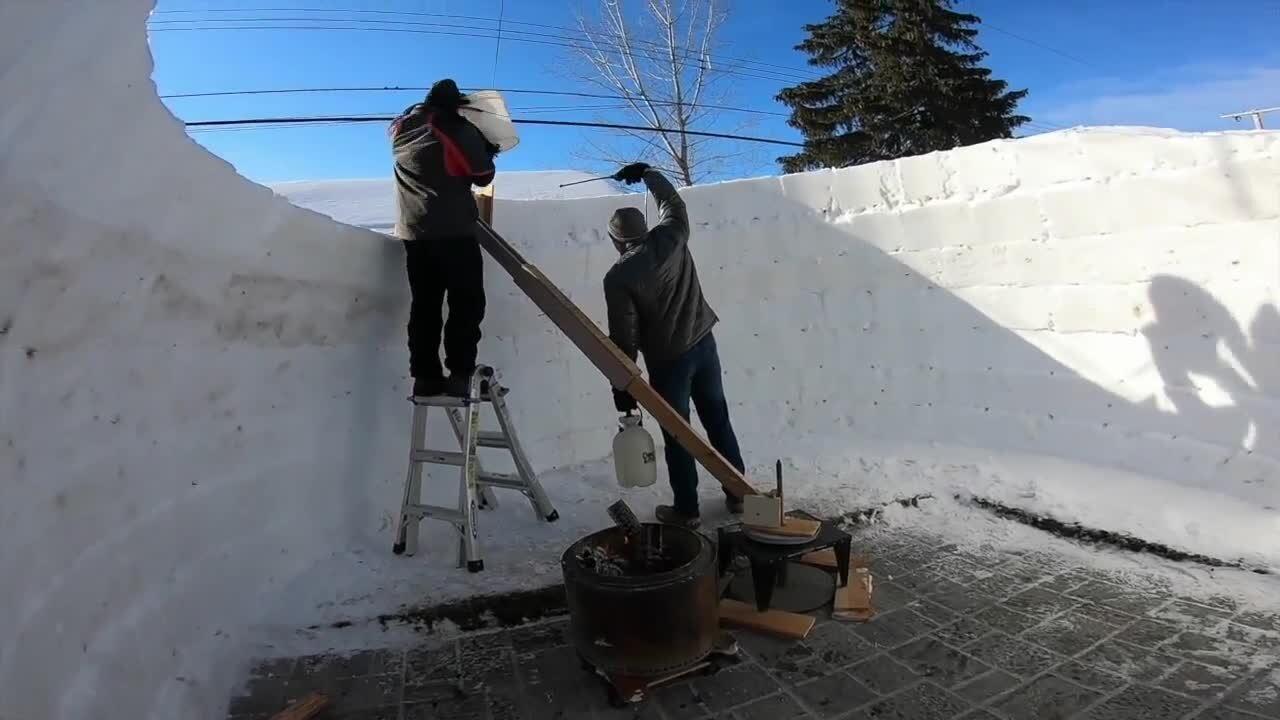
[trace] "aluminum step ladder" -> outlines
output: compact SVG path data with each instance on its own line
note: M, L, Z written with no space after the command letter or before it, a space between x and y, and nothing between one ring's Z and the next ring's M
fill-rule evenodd
M419 522L426 517L452 523L459 532L458 565L476 573L484 569L478 542L477 509L495 509L498 504L493 488L518 490L528 498L537 516L547 522L554 522L559 516L537 479L518 441L505 401L508 389L499 384L496 372L488 366L478 366L471 377L466 396L409 397L414 404L408 469L393 549L394 554L414 555L417 551ZM423 464L451 465L461 467L458 508L421 504ZM428 410L437 407L445 409L461 452L434 450L426 446ZM508 449L517 471L514 475L483 471L478 456L478 448ZM481 431L481 408L484 403L493 405L500 431Z

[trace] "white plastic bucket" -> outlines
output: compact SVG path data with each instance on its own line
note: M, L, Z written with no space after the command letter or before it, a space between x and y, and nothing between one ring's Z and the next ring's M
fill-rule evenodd
M502 95L495 90L483 90L466 94L469 103L459 108L460 113L480 130L482 134L503 153L519 145L519 137Z

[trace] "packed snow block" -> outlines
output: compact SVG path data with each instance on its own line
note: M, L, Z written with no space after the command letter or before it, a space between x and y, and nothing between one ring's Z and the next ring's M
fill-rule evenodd
M1101 181L1103 177L1091 163L1078 142L1079 131L1058 131L1019 140L1009 151L1014 155L1020 190L1034 192L1039 192L1059 185L1088 182Z
M949 196L947 185L951 175L944 163L945 153L933 152L924 155L904 157L895 161L896 167L901 183L903 202L911 206L922 206L945 199Z
M948 176L946 183L948 198L974 201L998 198L1013 192L1020 187L1022 181L1018 173L1014 145L1011 141L996 140L960 148L943 155L942 161Z
M871 211L890 210L905 203L902 184L895 161L880 161L862 165L834 170L831 187L834 205L846 213L859 213ZM800 178L805 176L798 175L786 177Z
M1180 170L1213 164L1219 160L1224 145L1218 139L1226 136L1206 137L1185 137L1178 133L1132 132L1099 132L1077 133L1075 141L1090 165L1104 178L1118 178L1128 176L1147 176L1155 173Z
M1122 285L1064 285L1054 289L1055 306L1051 313L1052 329L1060 333L1089 332L1104 332L1131 333L1151 319L1151 315L1144 284L1131 283Z

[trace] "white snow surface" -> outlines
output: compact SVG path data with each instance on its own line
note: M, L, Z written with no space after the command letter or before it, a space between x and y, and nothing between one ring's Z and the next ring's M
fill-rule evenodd
M250 653L306 641L298 627L556 581L558 555L576 537L609 524L602 508L618 497L608 460L614 417L606 382L491 262L482 359L504 372L521 437L563 520L542 525L517 495L481 518L485 574L456 572L451 528L426 522L418 557L391 557L391 532L403 479L408 430L403 249L385 236L297 208L194 144L156 97L144 25L151 0L0 3L0 129L0 578L0 718L218 718ZM775 458L783 458L793 502L829 514L913 493L976 495L1195 552L1280 567L1280 311L1280 133L1187 134L1151 129L1094 127L854 168L734 182L687 190L699 274L722 321L717 330L735 422L754 477L768 478ZM605 321L599 282L616 255L601 230L611 211L638 196L504 202L500 191L495 225L598 323ZM919 517L961 537L1016 532L1017 543L1043 536L996 521L977 523L950 501ZM430 500L454 497L453 474L432 475ZM659 486L627 497L643 513L667 495ZM718 490L706 482L709 516Z
M397 217L393 180L389 178L282 182L268 185L277 193L296 205L328 216L340 222L389 234L393 232ZM500 173L493 182L495 196L507 200L569 199L624 194L610 181L581 182L595 178L590 173L568 170L553 171L517 171ZM561 188L562 183L581 183Z

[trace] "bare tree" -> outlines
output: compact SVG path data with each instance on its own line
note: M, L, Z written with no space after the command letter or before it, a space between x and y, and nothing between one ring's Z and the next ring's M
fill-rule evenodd
M614 109L622 115L599 119L671 130L675 132L617 131L613 143L603 144L587 138L585 149L576 153L584 159L616 166L641 158L660 168L686 186L715 175L725 162L744 153L730 141L688 136L683 131L709 129L713 122L720 131L740 130L748 124L743 122L726 129L715 106L723 106L731 89L730 75L711 63L717 32L727 17L727 0L590 0L598 5L594 19L579 11L576 18L581 37L572 39L573 52L581 62L580 79L621 98Z

